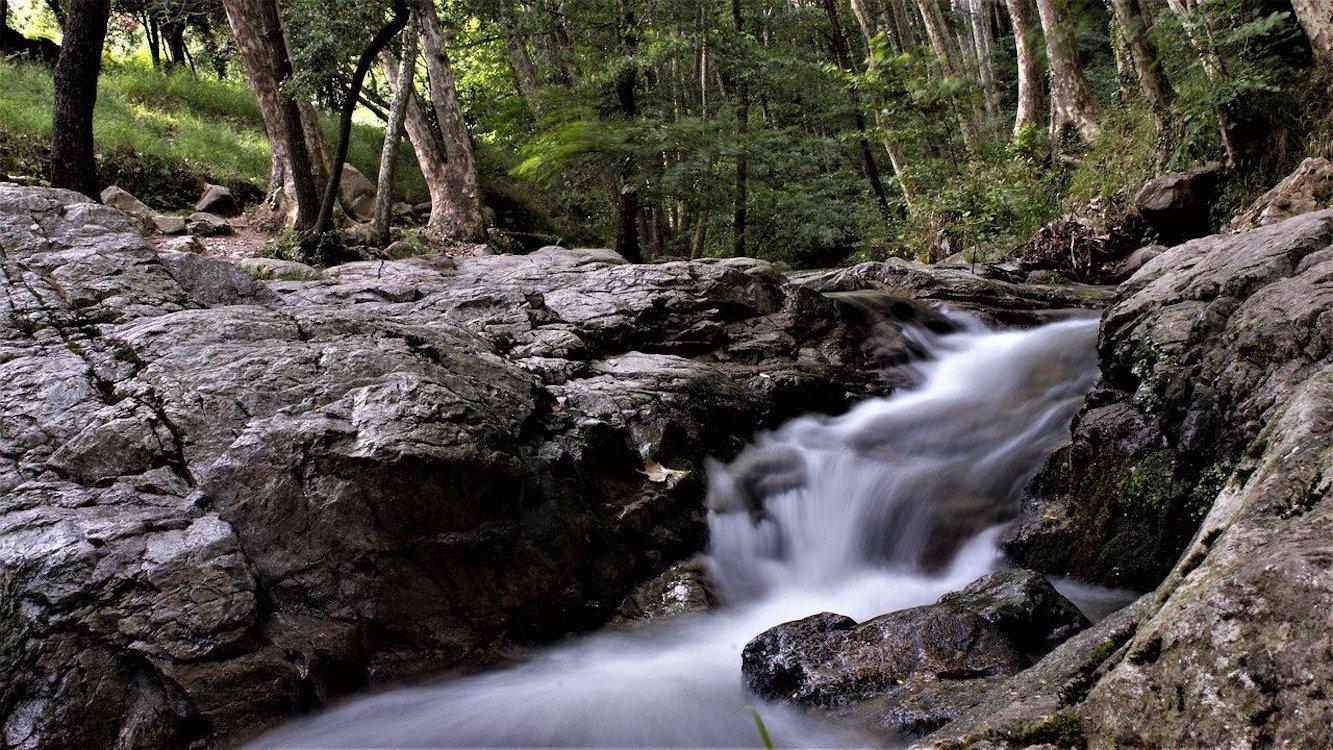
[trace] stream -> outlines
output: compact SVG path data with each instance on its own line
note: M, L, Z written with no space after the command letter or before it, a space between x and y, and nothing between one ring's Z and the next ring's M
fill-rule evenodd
M252 747L586 746L755 746L761 743L751 709L759 713L778 747L867 745L884 742L754 697L742 687L740 653L749 640L773 625L829 610L860 620L933 601L1003 564L996 543L1003 525L1017 513L1017 496L1048 455L1067 440L1070 421L1098 376L1095 319L1069 320L1026 331L993 331L969 319L959 319L960 330L944 334L908 330L929 357L912 365L916 386L864 402L840 417L805 416L762 436L730 465L710 464L710 503L729 512L709 512L709 547L701 554L721 604L714 611L658 622L615 627L546 648L523 663L492 672L353 698L264 735ZM1095 619L1124 602L1120 594L1059 581L1056 586Z

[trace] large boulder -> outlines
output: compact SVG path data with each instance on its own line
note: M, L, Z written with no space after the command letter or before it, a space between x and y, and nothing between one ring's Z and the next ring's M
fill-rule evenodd
M1180 245L1149 261L1122 289L1104 317L1100 340L1103 381L1076 419L1071 444L1057 452L1028 489L1030 514L1009 533L1004 548L1022 563L1039 570L1141 589L1156 585L1178 559L1222 487L1277 406L1305 380L1333 359L1333 287L1327 282L1333 266L1333 211L1322 211L1242 234L1212 236Z
M233 194L229 189L223 186L214 184L206 184L204 191L195 206L195 211L209 213L224 217L235 216L240 213L240 206Z
M923 700L923 693L935 694L941 680L952 684L1016 674L1029 665L1028 654L1042 654L1087 627L1089 623L1079 610L1055 591L1049 582L1031 571L1014 570L984 576L960 592L943 597L938 603L883 615L860 624L846 616L824 613L771 628L749 642L742 653L742 670L747 686L761 697L809 707L844 707L871 702L875 710L859 709L848 713L876 716L871 723L896 732L910 731L909 725L893 726L886 712L903 703Z
M1211 211L1227 171L1220 162L1210 162L1201 166L1180 172L1171 173L1154 178L1145 183L1136 194L1133 203L1136 211L1163 244L1171 245L1210 234L1212 225Z
M238 743L275 721L351 690L494 660L510 645L539 643L607 621L635 584L652 578L702 543L703 457L735 454L753 431L809 410L835 410L884 387L880 369L914 350L890 328L872 343L864 320L759 262L733 261L625 265L603 254L551 248L527 255L344 264L306 281L277 268L263 284L222 260L151 249L127 215L66 190L0 187L0 512L0 723L6 743L26 748L211 746Z
M339 196L344 209L362 222L372 220L378 187L355 167L344 162L339 183Z

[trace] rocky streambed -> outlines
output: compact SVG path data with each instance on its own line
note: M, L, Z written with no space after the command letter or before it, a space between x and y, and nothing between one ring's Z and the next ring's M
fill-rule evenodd
M297 281L185 252L152 249L125 215L63 191L0 185L0 658L0 734L8 747L161 747L234 743L335 697L371 686L497 662L521 648L607 622L633 590L703 543L703 459L732 457L756 430L807 412L833 412L901 385L884 368L922 356L912 338L826 290L894 294L897 316L920 320L939 299L1007 324L1032 324L1066 308L1105 305L1110 294L1083 287L1021 285L889 262L793 281L757 260L626 265L607 252L546 249L529 255L352 263ZM1004 546L1018 563L1038 571L1157 590L1036 660L1001 659L1004 667L945 676L959 696L914 729L927 745L1328 742L1332 661L1325 635L1333 605L1327 543L1333 415L1333 213L1326 210L1237 235L1199 239L1158 255L1115 293L1100 335L1103 381L1077 419L1073 438L1029 488L1029 515L1012 528ZM873 680L878 689L821 704L871 725L922 694Z

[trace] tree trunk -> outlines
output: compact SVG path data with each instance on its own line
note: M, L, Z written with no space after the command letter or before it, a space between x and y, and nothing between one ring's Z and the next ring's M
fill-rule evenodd
M173 19L160 25L161 30L168 54L168 69L172 69L186 64L187 60L186 46L184 39L185 27L183 21Z
M614 250L634 264L643 260L638 231L638 217L641 200L638 187L635 183L635 166L632 157L626 156L622 161L615 187L616 217L614 231ZM638 79L637 64L626 64L616 72L613 83L619 114L628 121L637 117L637 101L636 90ZM618 0L618 32L621 50L627 57L632 57L637 50L638 38L637 21L631 4L634 0Z
M1169 8L1178 19L1186 35L1199 58L1206 76L1213 81L1224 80L1225 72L1213 46L1211 36L1203 10L1195 0L1167 0ZM1226 153L1227 166L1235 167L1238 159L1238 150L1232 135L1230 120L1223 105L1219 104L1214 107L1214 111L1222 144Z
M985 110L989 118L999 118L999 98L991 60L992 50L992 34L989 15L989 5L987 0L969 0L969 10L972 38L978 65L978 71L983 93Z
M904 173L905 158L900 147L881 116L880 107L874 106L875 121L882 135L882 142L904 197L904 202L909 212L913 210L916 197ZM863 136L861 145L864 150L862 157L863 165L874 190L883 215L888 219L891 215L875 163L867 142ZM865 7L864 0L852 0L852 8L869 49L871 40L879 34L877 22ZM825 10L831 22L835 49L840 49L846 46L844 34L831 2L825 2ZM864 134L864 120L860 112L859 102L855 102L858 129ZM872 73L877 65L872 54L867 61ZM849 61L839 58L838 64L843 67Z
M110 0L70 0L63 31L63 42L53 75L54 98L53 105L50 181L53 186L73 189L96 200L99 192L93 130L93 120L102 55L110 12Z
M410 88L405 109L405 129L411 143L430 195L432 222L435 216L448 216L452 210L453 193L439 130L428 115L425 105L415 91L413 78L407 78L405 84ZM399 61L392 53L386 52L382 69L392 90L397 92L402 81L398 74Z
M733 256L747 256L746 228L748 204L748 139L750 102L749 98L748 71L742 70L736 77L737 101L736 107L737 131L739 146L737 153L736 176L733 217ZM741 45L744 46L746 40L740 0L731 0L731 6L734 29Z
M1135 71L1139 86L1153 112L1159 133L1165 133L1169 125L1169 111L1173 96L1173 92L1161 69L1158 53L1147 32L1147 26L1138 0L1111 0L1112 7Z
M376 200L371 236L376 244L387 245L390 236L389 223L392 204L392 190L397 162L397 149L404 125L408 104L413 87L400 85L394 91L386 120L385 133L379 169ZM403 35L404 52L395 77L398 82L411 81L414 74L417 54L417 41L415 33L410 32Z
M450 198L445 204L433 209L427 228L431 233L447 239L469 242L485 241L486 230L474 153L459 101L455 82L433 4L426 3L419 10L418 29L428 74L432 103L439 128Z
M1066 0L1036 0L1045 40L1051 79L1052 105L1051 135L1053 141L1058 142L1067 128L1072 128L1083 142L1092 143L1100 133L1098 121L1101 109L1084 76L1079 60L1074 24L1070 16Z
M1038 36L1040 23L1034 23L1032 0L1006 0L1006 5L1014 32L1018 73L1018 92L1014 131L1016 137L1025 126L1039 126L1045 107L1045 79L1042 69Z
M308 249L313 249L323 235L332 228L334 207L337 202L341 178L350 142L352 120L366 75L377 57L396 35L406 27L410 15L405 0L393 0L391 18L375 35L359 57L347 93L344 97L340 120L338 141L328 180L320 206L320 213L315 226L308 236Z
M945 76L961 80L966 80L959 53L949 32L948 26L937 0L916 0L917 5L929 40ZM960 129L966 147L973 150L979 143L978 127L973 109L969 104L955 102Z
M295 201L295 224L299 232L306 232L314 225L318 210L318 191L313 172L310 147L303 126L300 106L294 96L282 90L282 85L293 74L275 0L223 0L223 5L240 55L258 102L271 150L270 199L276 208L280 196L287 195Z
M518 90L534 117L539 119L543 112L540 89L527 47L517 31L512 9L506 0L500 4L499 19L507 50L511 69L515 77Z

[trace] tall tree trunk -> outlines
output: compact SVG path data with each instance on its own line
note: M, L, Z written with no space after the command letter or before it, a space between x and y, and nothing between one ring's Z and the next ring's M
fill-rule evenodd
M511 69L516 81L518 90L534 117L540 118L543 111L540 89L528 49L518 32L513 14L513 10L507 0L500 2L499 21L505 42Z
M993 42L990 22L989 3L985 0L969 0L969 14L973 44L976 56L985 109L988 117L999 118L999 98L991 60Z
M183 20L173 19L161 24L161 30L168 54L168 70L187 64L187 53L184 39L185 27Z
M614 250L631 262L637 263L643 260L638 231L638 217L641 200L638 187L635 183L635 166L632 158L626 155L619 170L615 187L616 218L614 232ZM628 122L637 117L637 97L638 67L636 62L627 62L616 72L613 83L619 114ZM622 54L631 59L637 51L638 41L637 20L632 6L633 0L618 0L618 32Z
M1039 126L1045 107L1045 77L1042 70L1039 38L1039 22L1034 22L1032 0L1006 0L1006 5L1014 32L1018 74L1018 91L1014 130L1015 137L1027 126Z
M281 202L280 197L286 195L295 200L295 224L299 232L306 232L314 225L318 210L318 190L312 170L312 162L299 104L292 94L282 91L283 83L291 77L292 69L275 0L222 0L240 55L258 102L271 150L270 199L275 208Z
M110 12L110 0L71 0L64 25L61 51L53 72L54 101L53 106L50 181L53 186L73 189L96 200L99 190L93 130L93 120L102 55Z
M384 140L379 168L376 199L371 236L374 242L381 245L387 244L390 236L389 223L392 204L392 190L397 164L397 149L401 136L413 87L409 85L398 85L394 91L387 116ZM417 51L417 39L414 29L403 35L403 55L395 77L398 82L411 81L414 74Z
M429 191L432 223L435 216L448 216L452 210L453 192L440 133L433 120L428 116L426 106L414 90L414 82L412 78L403 79L398 76L399 62L396 56L386 51L382 68L391 89L396 93L403 84L409 88L405 112L405 128Z
M359 57L347 93L344 97L340 119L338 141L328 180L320 206L319 216L314 228L308 236L311 249L332 226L334 207L337 203L341 178L350 142L352 120L364 80L375 60L396 35L407 26L409 15L406 0L393 0L391 18L375 35Z
M1092 143L1100 134L1099 121L1101 109L1085 78L1079 61L1074 22L1070 16L1066 0L1036 0L1045 40L1051 79L1052 107L1051 133L1053 141L1058 141L1066 128L1072 128L1085 143Z
M451 199L437 210L433 209L427 228L433 234L447 239L469 242L485 241L486 230L474 153L462 111L447 51L438 26L438 20L433 4L425 3L419 8L418 29L427 69L432 103L439 129Z
M947 22L937 0L916 0L917 5L929 40L944 73L948 77L966 81L965 72L957 49L949 31ZM965 145L971 150L979 144L979 134L974 110L970 104L955 101L960 129Z
M1169 111L1173 97L1173 92L1162 71L1158 54L1147 32L1147 25L1138 0L1111 0L1112 8L1124 39L1124 43L1133 62L1139 87L1153 112L1159 133L1166 133L1169 123Z
M742 69L736 78L737 101L736 106L737 132L739 143L737 155L733 218L733 256L747 256L746 228L748 204L748 141L750 104L748 78L748 71ZM743 46L747 43L740 0L731 0L731 6L734 29L740 44Z
M873 106L876 124L881 133L882 142L898 181L909 213L914 210L915 194L904 173L905 157L898 143L883 120L880 106ZM851 6L868 48L872 39L879 34L877 22L865 6L865 0L852 0ZM835 49L845 47L845 43L838 40L845 37L830 2L825 2L825 11L834 27L833 32ZM877 200L886 219L890 216L882 185L876 188ZM871 155L868 174L873 185L880 183L877 168ZM854 102L858 115L858 128L864 132L864 121L861 117L859 102ZM868 57L868 64L871 72L875 72L877 65L873 54ZM869 147L863 137L863 146L868 153ZM840 59L839 66L845 65L848 61ZM878 97L873 102L878 105Z

